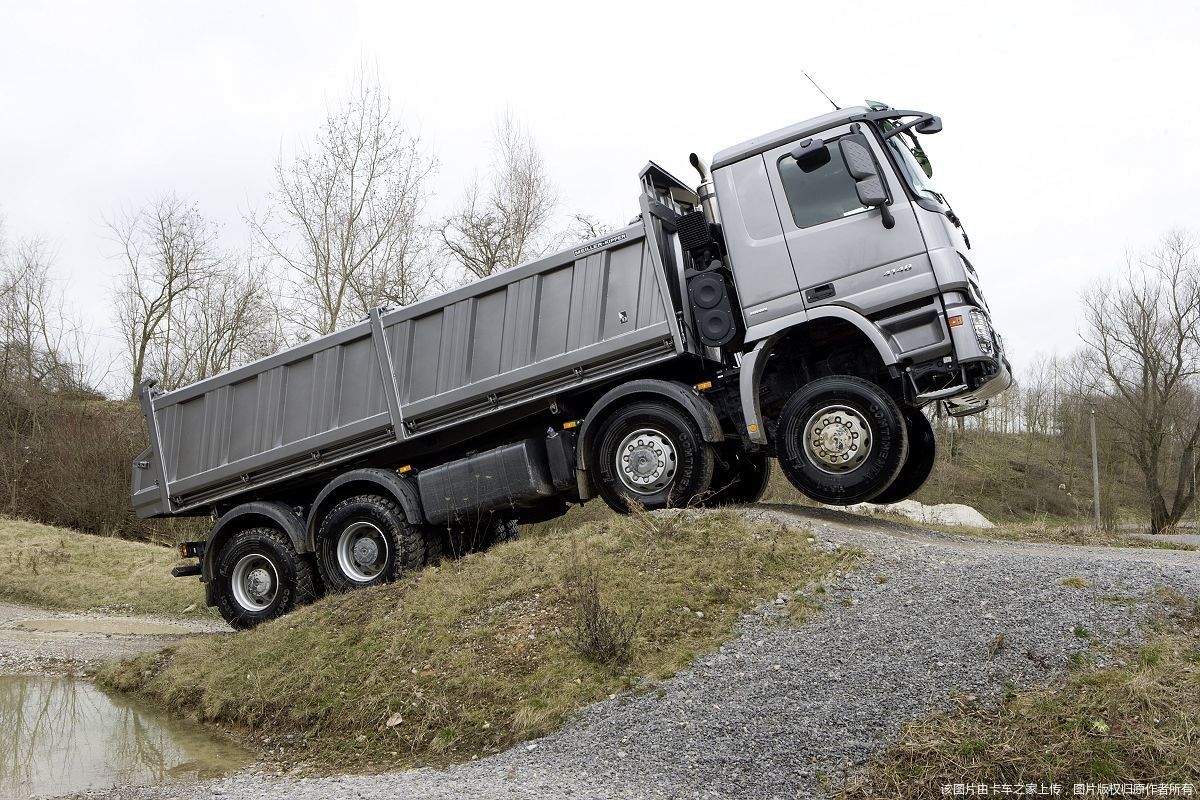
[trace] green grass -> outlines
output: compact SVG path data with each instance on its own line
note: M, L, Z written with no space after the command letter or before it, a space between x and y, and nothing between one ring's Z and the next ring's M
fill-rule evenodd
M1200 612L1200 601L1168 592L1165 597L1167 612L1143 647L1114 653L1127 666L1100 668L1089 658L1076 659L1064 683L1017 693L993 708L962 702L956 710L912 722L902 730L898 741L842 787L841 798L924 798L941 796L942 786L957 783L1058 784L1146 781L1176 783L1200 781Z
M923 525L898 519L900 523L978 538L1017 542L1046 543L1087 546L1124 547L1190 551L1198 549L1192 546L1164 540L1153 540L1131 535L1127 532L1102 530L1077 522L1040 520L1002 523L991 529L983 529L966 526Z
M174 650L110 666L99 676L104 687L137 693L194 717L282 741L285 734L297 734L292 759L345 771L457 762L498 751L556 728L574 711L616 692L649 686L731 637L737 619L756 603L816 582L854 557L852 553L826 554L809 544L803 530L747 520L735 512L608 517L573 530L531 527L520 540L421 571L394 584L328 598L251 631L188 641ZM580 610L577 598L594 584L606 619L636 626L627 652L607 664L583 656L577 626ZM798 619L811 611L802 601L788 606Z
M91 535L35 523L0 517L0 600L65 611L84 611L103 608L121 612L179 615L213 616L213 612L205 608L203 588L196 579L177 579L170 576L170 568L179 562L173 549L113 538Z

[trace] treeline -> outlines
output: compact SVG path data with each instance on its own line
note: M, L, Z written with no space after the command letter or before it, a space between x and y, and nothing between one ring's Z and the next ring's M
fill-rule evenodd
M348 95L328 108L325 119L309 140L275 162L273 188L260 209L244 215L250 244L230 247L211 213L174 189L104 218L107 247L118 268L110 305L111 334L120 339L120 357L109 364L96 357L100 350L57 292L52 248L41 239L0 240L5 275L19 290L6 294L6 319L18 320L14 336L5 330L3 359L24 362L0 374L4 384L26 381L56 391L66 386L136 399L141 381L153 377L164 390L187 384L361 320L372 307L408 305L443 290L509 268L551 250L569 238L599 235L606 227L586 214L561 214L556 188L533 136L510 114L496 123L490 163L483 164L449 215L434 217L427 212L438 168L437 156L397 117L380 83L360 73Z
M1123 275L1096 283L1082 297L1080 347L1065 355L1038 356L1019 370L1020 381L981 414L964 420L939 419L943 474L956 472L949 465L963 457L994 466L1002 462L1021 472L1038 471L1045 477L1034 493L1016 500L1027 510L1031 498L1050 499L1057 489L1062 501L1043 504L1043 512L1091 517L1094 513L1090 469L1091 423L1094 412L1101 474L1101 516L1104 524L1115 524L1123 517L1148 522L1152 532L1161 532L1182 522L1192 508L1196 493L1197 445L1200 438L1200 245L1192 232L1172 231L1144 253L1128 257ZM988 472L999 484L1010 485L1003 467ZM988 450L971 454L966 443L973 440ZM1046 485L1056 475L1065 476L1052 488ZM1080 464L1086 469L1085 481L1079 480Z

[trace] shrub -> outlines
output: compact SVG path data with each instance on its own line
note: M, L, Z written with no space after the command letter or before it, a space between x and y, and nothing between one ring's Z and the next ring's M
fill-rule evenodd
M102 400L90 395L49 392L43 389L0 386L0 513L91 533L168 544L195 535L207 521L139 521L134 515L129 500L131 461L145 447L146 437L139 407L131 402Z
M634 642L641 616L640 612L623 611L603 602L600 590L599 571L594 562L581 557L573 543L570 562L565 581L572 610L572 624L567 633L569 644L579 655L596 663L615 668L627 666L632 659Z

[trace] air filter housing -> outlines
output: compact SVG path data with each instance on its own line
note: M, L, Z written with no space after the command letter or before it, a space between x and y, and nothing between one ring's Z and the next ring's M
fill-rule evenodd
M689 252L712 246L714 242L708 222L702 210L697 210L681 215L676 218L675 222L681 246L684 251Z

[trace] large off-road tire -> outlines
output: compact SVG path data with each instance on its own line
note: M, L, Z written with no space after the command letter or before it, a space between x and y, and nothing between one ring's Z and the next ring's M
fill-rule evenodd
M425 565L426 547L423 529L409 523L403 511L392 498L374 495L360 495L342 501L332 508L321 522L316 539L317 563L322 580L329 591L339 592L393 581L403 572L420 568Z
M456 521L444 532L447 555L457 558L471 552L483 551L494 544L519 539L518 526L514 518L498 514L486 513L475 518Z
M685 412L668 403L649 400L632 403L612 413L598 431L591 449L589 470L599 495L612 509L627 514L635 504L650 510L686 506L708 490L713 473L714 455L695 423Z
M490 546L519 539L519 529L516 520L508 517L493 515L487 530L487 546Z
M764 453L747 452L740 447L734 447L724 454L724 459L719 459L715 468L709 495L704 502L706 506L713 507L721 505L738 505L758 502L766 492L772 473L772 459Z
M440 564L446 557L448 535L445 530L436 526L425 526L423 531L425 546L425 565L431 566Z
M828 376L801 387L786 403L779 417L776 435L776 450L781 467L789 481L801 492L813 499L826 504L847 505L871 500L886 489L896 477L904 463L908 452L906 422L896 402L878 385L854 376Z
M928 419L920 409L906 408L903 413L907 424L909 447L907 459L893 482L882 492L873 498L872 503L895 503L907 498L919 490L931 473L936 459L936 443L933 429Z
M213 581L218 610L226 621L235 629L247 629L285 614L295 607L312 601L317 595L316 577L309 559L296 553L286 534L272 528L262 527L237 532L222 546L215 559Z

